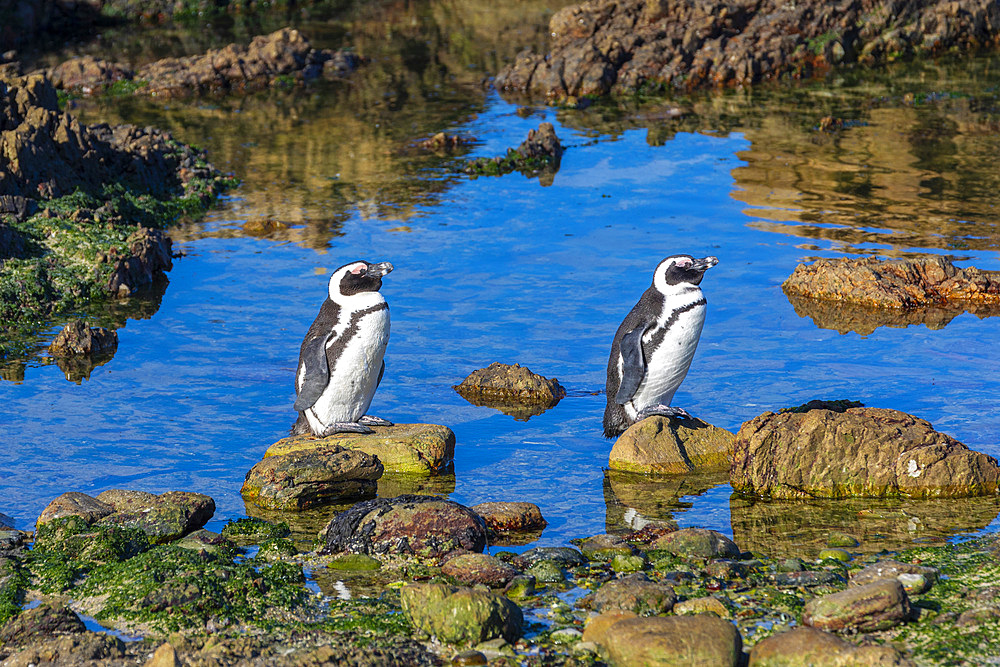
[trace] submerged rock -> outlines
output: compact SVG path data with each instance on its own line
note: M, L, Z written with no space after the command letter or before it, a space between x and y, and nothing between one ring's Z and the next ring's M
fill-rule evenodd
M383 474L383 467L378 458L361 451L356 451L324 442L320 447L266 457L247 472L241 491L245 500L266 508L282 510L301 510L334 502L374 496L378 478Z
M788 498L867 496L872 497L901 496L913 498L960 497L996 494L1000 484L1000 467L994 458L971 450L949 436L938 432L926 421L898 411L872 408L851 408L843 412L818 409L802 413L766 413L743 424L737 435L730 478L735 492L761 497Z
M499 538L506 541L511 538L515 538L519 534L530 533L534 534L543 530L547 524L541 513L540 508L533 503L523 502L485 502L471 506L471 509L483 518L492 538Z
M467 162L464 169L466 174L496 176L518 171L528 174L546 173L549 177L543 181L542 185L552 185L551 175L559 168L563 149L551 123L546 122L541 124L537 130L530 130L524 142L517 149L509 148L506 155L489 158L480 158Z
M939 578L940 572L935 568L892 560L884 560L870 565L860 570L851 573L849 581L851 586L862 586L878 581L887 579L899 581L909 595L926 593Z
M684 0L592 0L558 10L549 21L550 51L544 55L525 50L495 77L494 84L498 90L564 100L575 97L633 93L649 89L744 85L785 76L805 77L848 62L881 63L914 53L938 53L955 47L964 51L996 43L1000 20L990 0L926 3L910 1L896 4L891 11L873 11L871 3L852 0L833 6L816 2L785 3L780 0L733 4L717 0L695 3Z
M912 667L912 663L905 659L894 647L873 645L859 646L827 632L809 627L800 627L765 638L757 643L750 652L749 667L799 667L806 664L815 667L843 667L849 665L856 667Z
M215 92L247 91L318 78L344 78L360 66L362 59L351 51L343 50L314 49L302 34L291 28L283 28L270 34L254 37L248 46L233 44L198 55L158 60L135 71L122 64L99 60L88 56L67 61L51 69L48 73L57 87L86 94L108 90L161 97Z
M679 665L711 667L735 667L740 664L742 653L742 641L739 632L732 623L710 614L700 614L688 616L638 618L625 616L598 625L601 631L587 629L583 639L594 642L602 647L613 665L653 665L658 666ZM599 615L591 624L603 618Z
M265 459L274 456L303 456L309 453L334 447L353 450L377 457L386 472L428 474L444 469L454 458L455 435L448 427L431 424L397 424L387 427L373 426L375 433L367 435L348 433L338 433L325 438L317 438L311 435L290 436L271 445L265 453Z
M800 264L782 286L786 293L817 299L849 302L878 308L907 309L956 303L973 303L996 304L1000 312L1000 272L956 267L947 259L942 257L894 260L880 260L874 257L859 259L820 259L810 265Z
M333 518L323 530L322 536L325 541L324 553L352 552L369 555L386 554L413 554L437 558L457 548L479 553L485 548L487 537L484 521L469 508L454 502L430 496L405 495L388 499L380 498L358 503Z
M656 549L664 549L677 556L709 559L718 558L736 558L741 555L741 551L735 543L724 535L714 530L698 528L686 528L663 535L653 542L652 547Z
M485 554L472 553L468 554L461 554L446 561L442 567L442 573L452 577L465 584L472 585L481 584L494 588L503 588L517 576L521 574L519 570L495 557Z
M708 424L700 419L680 419L653 415L630 426L615 442L609 456L609 468L616 471L647 473L687 473L697 469L708 471L729 469L734 436L730 431Z
M548 379L516 364L511 365L494 362L486 368L474 371L454 388L464 399L475 405L491 407L516 418L526 420L557 404L566 394L565 389L559 384L557 379Z
M592 606L594 610L601 613L611 611L627 611L642 615L656 615L669 613L678 599L673 587L651 581L643 575L639 574L605 582L594 594L592 600Z
M521 636L523 620L521 609L514 603L501 595L484 590L446 586L442 584L409 584L400 590L401 606L406 617L416 628L445 642L474 644L499 637L513 643Z
M805 625L825 630L851 629L864 632L888 629L911 618L912 610L907 594L900 583L893 578L851 588L843 591L815 598L806 603L801 621Z
M77 319L64 327L49 346L49 352L54 356L87 355L112 353L117 349L118 341L117 332L101 327L87 327L83 320Z

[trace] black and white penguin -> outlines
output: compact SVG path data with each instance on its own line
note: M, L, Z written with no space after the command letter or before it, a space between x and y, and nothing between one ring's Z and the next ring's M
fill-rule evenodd
M337 432L372 433L371 425L389 426L391 422L366 414L384 372L384 355L389 337L390 321L388 306L384 297L379 292L383 277L394 269L389 262L373 263L365 261L356 261L336 269L330 278L327 298L323 303L302 344L296 378L296 399L294 407L299 413L291 434L311 433L323 437Z
M705 271L719 263L714 256L697 259L689 255L680 254L667 257L656 267L651 287L646 290L619 327L614 337L607 369L607 404L603 421L605 436L609 438L619 435L631 425L651 415L690 417L685 410L668 405L688 372L703 326L706 309L706 300L699 286Z

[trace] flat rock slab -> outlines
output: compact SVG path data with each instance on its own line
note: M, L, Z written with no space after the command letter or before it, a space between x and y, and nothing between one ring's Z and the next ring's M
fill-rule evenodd
M853 586L860 586L886 579L900 581L908 595L922 594L928 591L939 578L941 572L935 568L892 560L883 560L851 573L849 583Z
M686 473L696 470L724 470L729 468L734 439L734 435L729 431L709 424L699 419L680 419L653 415L630 426L616 441L609 456L609 468L618 471L645 473Z
M990 303L1000 305L1000 272L980 270L974 267L959 268L943 257L891 260L882 260L870 257L859 259L820 259L811 264L800 264L782 286L786 293L818 299L849 302L867 306L896 309L908 309L952 303Z
M535 547L522 553L521 558L530 565L543 561L553 561L564 567L576 567L586 564L587 560L581 552L569 547Z
M655 549L664 549L677 556L681 557L710 559L721 558L735 558L740 556L741 551L735 543L723 534L713 530L698 528L686 528L668 533L656 539L651 546Z
M369 555L384 554L413 554L431 557L439 557L455 549L463 549L474 552L482 552L486 545L487 533L482 519L469 508L454 502L430 496L405 495L392 498L381 498L357 503L331 520L321 534L326 542L325 553L351 552Z
M485 590L449 586L441 584L409 584L400 590L400 599L403 612L412 625L444 642L474 644L501 637L512 644L521 636L523 620L522 611L516 604L501 595Z
M491 533L498 534L541 531L547 524L541 513L540 509L536 504L527 502L485 502L474 505L470 508L482 517Z
M827 632L808 627L800 627L764 639L755 645L750 654L749 667L800 667L804 665L816 667L909 667L913 664L892 647L871 645L859 646Z
M585 640L595 642L605 650L611 665L644 665L648 667L670 667L681 665L688 667L737 667L742 656L742 638L733 623L708 614L690 616L637 618L625 616L607 623L598 623L599 631L590 631L590 625L584 635Z
M566 395L565 389L559 384L557 379L549 379L517 364L512 365L494 362L486 368L474 371L454 388L464 399L475 405L491 407L522 420L541 413L553 406Z
M736 437L730 481L736 493L781 499L867 497L952 498L996 494L1000 485L1000 467L994 458L972 450L949 436L935 431L929 422L899 411L873 408L851 408L841 412L819 409L802 412L766 413L743 424Z
M502 588L521 573L513 566L487 554L470 553L456 556L446 561L442 567L442 573L468 585L482 584L494 588Z
M288 510L302 510L335 502L374 496L378 479L382 475L383 467L378 458L364 452L325 443L320 447L269 456L257 463L247 474L241 492L245 500L269 509Z
M677 600L677 596L671 586L650 581L644 575L635 575L619 579L611 580L603 584L593 595L592 606L596 612L626 611L642 615L653 615L664 614L672 610Z
M175 491L157 495L148 492L127 490L108 490L94 498L80 492L68 492L56 498L44 509L37 522L41 526L54 520L77 516L90 525L141 529L155 545L173 541L203 526L214 515L215 503L211 497L199 493Z
M375 433L369 435L342 433L323 438L307 435L294 436L282 439L270 446L265 453L265 459L272 456L304 453L332 446L336 446L365 453L377 457L386 472L400 473L429 474L444 468L453 460L456 440L454 433L446 426L430 424L397 424L389 427L373 427Z
M901 584L894 579L877 581L863 586L852 587L840 592L815 598L806 603L802 618L802 624L824 630L837 630L850 629L863 632L885 630L911 618L911 606L907 595Z

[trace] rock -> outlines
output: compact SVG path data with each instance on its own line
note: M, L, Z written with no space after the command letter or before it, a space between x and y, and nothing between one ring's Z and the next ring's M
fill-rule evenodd
M479 651L472 649L460 652L453 657L450 664L454 667L478 667L485 666L489 663L486 655Z
M840 498L854 496L881 497L898 495L911 498L960 497L995 494L1000 486L1000 468L994 458L971 450L949 436L938 432L926 421L898 411L872 408L850 408L843 412L819 409L801 413L766 413L743 424L737 435L730 478L734 490L741 494L782 499L815 497Z
M541 513L540 509L536 504L525 502L485 502L474 505L470 508L482 517L492 536L513 533L535 532L543 530L547 523Z
M500 176L516 170L526 174L538 174L544 176L540 179L541 185L552 185L554 172L558 171L563 149L551 123L546 122L541 124L537 130L530 130L526 139L517 149L509 148L506 155L489 158L484 157L468 161L464 168L465 173L475 175ZM528 416L541 412L528 412ZM502 410L498 405L490 405ZM521 415L514 413L517 418ZM532 403L539 404L538 400Z
M992 623L1000 619L1000 609L995 606L989 607L979 607L967 610L962 612L955 621L955 624L960 627L974 626L986 623Z
M515 600L528 598L534 596L536 591L535 587L536 581L534 577L529 575L520 574L511 579L511 580L504 589L503 593L508 597Z
M75 516L81 517L86 523L91 524L115 511L113 507L90 496L79 492L66 492L50 502L42 512L37 521L38 527L54 520Z
M544 560L552 560L564 567L576 567L587 563L586 558L578 551L569 547L535 547L522 553L521 556L527 563L532 564Z
M609 458L609 468L613 470L643 473L687 473L696 469L721 470L729 468L734 436L729 431L710 425L699 419L677 419L659 416L653 416L633 424L614 442Z
M720 558L735 558L740 556L741 552L737 545L728 538L717 531L698 528L686 528L666 534L654 541L652 545L653 549L664 549L677 556L709 559Z
M453 587L440 584L409 584L400 590L401 607L406 617L415 628L434 636L441 641L449 643L476 643L500 637L511 643L520 637L523 618L520 608L514 603L500 595L485 590Z
M473 144L475 140L455 135L448 135L444 132L439 132L430 138L417 143L418 147L424 150L439 152L451 152L459 148Z
M780 588L787 588L810 587L834 585L843 583L843 578L835 572L822 570L820 571L804 571L780 572L774 575L773 580L775 585Z
M828 548L820 551L816 558L821 561L827 559L843 562L850 562L853 558L849 552L843 549L835 548Z
M349 50L337 51L314 49L302 34L291 28L283 28L268 35L255 36L247 46L230 44L220 49L211 49L201 55L161 59L134 70L122 64L85 57L67 61L48 72L57 86L89 95L110 88L118 81L126 84L117 86L113 92L162 97L237 91L243 92L262 89L270 86L301 82L321 77L337 79L346 77L362 64L362 59Z
M382 565L380 561L364 554L342 554L327 562L327 568L339 571L373 571L381 569Z
M3 662L4 667L32 667L36 665L93 665L116 664L112 661L123 659L125 652L125 646L121 639L104 633L85 632L77 634L60 635L42 638L32 642Z
M453 388L466 400L475 405L492 407L517 418L525 420L531 416L539 414L558 403L565 395L565 390L556 379L549 379L531 372L527 367L522 367L518 364L511 365L494 362L486 368L473 371L458 385Z
M517 569L493 556L482 554L474 553L472 554L462 554L449 559L442 565L442 573L452 577L465 584L470 585L483 584L492 588L503 588L520 573Z
M318 448L270 456L257 463L246 475L241 493L246 501L271 509L300 510L330 503L374 495L378 478L382 475L383 467L377 457L331 444L326 444Z
M180 663L175 649L169 642L165 642L157 648L150 659L145 663L144 667L180 667Z
M935 568L892 560L884 560L873 564L851 574L848 582L853 586L860 586L884 579L894 579L900 581L908 595L922 594L928 591L939 578L940 572Z
M54 356L87 355L112 353L117 349L118 341L117 332L101 327L87 327L83 321L78 319L66 325L51 343L48 351Z
M580 548L584 556L591 561L610 561L617 555L631 555L635 554L635 549L622 538L614 535L602 534L583 539L578 542L573 540Z
M8 621L0 630L0 644L23 645L36 642L43 638L55 635L82 633L86 632L86 627L77 614L67 607L44 603L32 609L25 610Z
M503 93L535 96L568 103L579 97L634 94L644 90L686 90L701 87L729 87L788 77L801 78L823 73L831 68L859 62L869 65L885 63L903 54L928 53L992 44L1000 26L1000 19L988 0L965 0L955 3L904 3L891 12L872 12L870 5L859 0L847 0L832 11L813 3L788 3L777 0L732 5L719 0L695 3L679 0L591 0L556 10L549 21L550 51L543 54L524 50L494 77L494 86ZM932 26L948 25L945 31Z
M811 298L853 303L880 308L907 309L958 302L982 302L1000 305L1000 272L956 267L945 257L934 257L883 261L873 257L858 259L819 259L810 265L800 264L782 286L785 292Z
M264 457L305 453L326 449L332 446L353 450L377 457L386 472L428 474L443 470L454 458L455 435L448 427L431 424L397 424L389 427L373 427L375 433L368 435L345 433L335 434L325 438L317 438L311 435L303 435L287 437L271 445L265 453Z
M862 586L852 587L840 592L812 599L805 604L802 620L802 624L824 630L850 629L865 632L888 629L911 618L911 608L909 600L901 584L894 579L877 581Z
M567 579L561 563L555 560L539 560L532 563L523 573L532 578L532 580L540 584L561 583Z
M133 491L111 490L98 495L96 500L112 507L114 511L92 523L99 526L115 526L123 528L136 528L142 530L154 544L166 544L202 527L214 515L215 505L213 498L203 494L175 491L156 495Z
M677 597L672 587L650 581L643 575L632 575L605 583L593 594L592 605L594 610L601 613L611 611L628 611L640 615L654 615L667 613L674 607Z
M587 642L591 642L596 644L604 642L609 632L611 627L622 620L638 618L637 614L630 611L616 610L603 613L596 616L591 616L587 621L584 629L583 640Z
M322 532L326 543L323 553L351 552L368 554L416 554L435 558L457 548L480 553L486 545L487 535L483 520L467 507L451 501L428 496L405 495L389 499L381 498L358 503L334 517Z
M713 614L721 618L727 619L733 617L730 608L718 598L711 596L695 598L677 602L673 607L674 614L679 616L708 613Z
M610 624L602 633L585 631L585 640L593 641L603 647L612 665L644 665L659 667L682 665L693 667L737 667L742 656L742 640L735 626L730 622L709 614L674 617L624 618Z
M265 218L253 218L245 222L242 226L243 232L248 235L258 237L265 237L273 234L276 232L289 229L289 225L281 221Z
M763 639L754 646L750 654L749 667L798 667L805 665L816 667L912 667L912 663L901 656L899 652L890 646L867 645L859 646L826 632L811 627L799 627Z

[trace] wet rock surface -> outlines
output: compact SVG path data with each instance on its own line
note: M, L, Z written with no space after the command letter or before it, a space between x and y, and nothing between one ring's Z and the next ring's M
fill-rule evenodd
M159 97L210 93L243 92L323 77L333 79L346 77L361 65L362 59L349 50L314 49L300 32L291 28L284 28L268 35L257 36L246 46L234 44L201 55L162 59L133 71L125 65L106 61L87 56L62 63L47 72L57 87L86 94L97 93L119 83L119 88L132 93Z
M749 667L796 667L809 664L818 667L837 667L852 665L858 667L879 666L911 667L913 663L903 658L897 650L888 646L859 646L828 632L808 627L799 627L764 639L750 650Z
M680 419L658 416L653 416L635 423L619 436L612 448L608 463L609 469L628 472L677 474L690 472L694 470L723 470L729 468L734 435L724 429L713 426L699 419Z
M317 448L270 456L257 463L246 475L241 492L247 501L269 509L290 510L301 510L331 503L375 496L377 481L383 473L383 466L377 457L363 452L325 443Z
M476 643L500 637L509 642L515 641L522 633L523 615L520 608L508 599L491 592L475 589L452 587L440 584L412 584L402 588L400 596L403 612L415 627L446 642L455 643Z
M802 413L766 413L743 424L736 438L731 476L732 487L739 493L774 498L824 498L902 496L911 498L960 497L995 494L1000 484L1000 467L992 457L971 450L949 436L938 432L926 421L899 411L871 408L851 408L843 412L818 409Z
M374 434L364 435L345 433L335 434L325 438L317 438L311 435L292 436L278 441L269 447L265 454L265 458L273 456L303 456L311 452L333 447L340 447L376 456L386 472L425 474L442 471L454 458L455 435L448 427L431 424L396 424L388 427L373 426Z
M540 123L538 130L530 130L526 139L516 148L510 148L505 155L488 158L478 158L467 162L464 168L465 173L473 175L498 176L517 171L530 175L542 174L541 185L551 185L554 173L558 170L563 152L563 148L551 123Z
M464 584L471 585L481 584L494 588L502 588L521 573L516 568L490 555L474 553L475 554L462 554L447 560L442 567L442 573L453 577Z
M889 7L867 0L850 0L835 6L818 2L785 3L776 1L727 3L721 2L692 3L684 0L631 1L593 0L556 11L549 22L550 52L544 55L525 50L497 74L494 83L498 90L568 101L576 97L634 93L647 90L743 85L787 76L804 78L847 63L879 64L912 54L939 53L955 46L967 51L996 45L1000 19L989 0L963 0L959 2L898 2Z
M543 530L547 523L543 517L540 509L535 503L521 502L503 502L494 501L476 504L469 508L483 518L491 536L515 536L520 533L534 533Z
M107 354L112 353L117 349L118 341L117 332L101 327L89 327L81 320L76 320L65 326L49 346L49 353L55 356L59 356Z
M326 553L352 552L370 555L392 553L437 557L455 549L482 552L486 544L487 535L484 521L470 509L455 502L428 496L405 495L389 499L380 498L358 503L333 518L323 531Z
M654 548L666 550L673 554L687 557L712 558L733 558L741 556L741 549L731 540L717 531L698 528L687 528L671 532L656 539L653 543Z
M836 630L851 629L863 632L888 629L911 618L912 610L908 596L900 583L894 579L889 579L849 588L843 591L819 597L809 601L803 611L802 624L824 630Z
M944 308L947 304L993 306L1000 313L1000 272L980 270L974 267L962 268L954 266L948 259L941 257L893 260L885 260L870 257L861 259L820 259L810 264L800 264L782 286L786 294L831 301L856 303L862 306L903 310L932 307Z
M565 395L565 391L555 378L549 379L534 373L529 369L518 364L509 365L494 361L488 367L474 371L454 388L463 398L472 404L495 408L506 414L525 420L542 412L558 403Z
M610 581L602 585L594 594L592 602L593 609L600 613L612 611L626 611L641 615L659 615L671 611L677 600L677 596L671 586L653 582L641 574Z
M851 574L849 583L853 586L861 586L887 579L899 581L908 595L916 595L926 593L938 579L941 573L936 568L928 567L917 564L900 562L893 560L883 560L868 566L861 570Z
M621 665L667 665L680 664L698 666L734 667L740 663L742 652L742 643L740 635L733 624L711 615L704 614L695 616L675 617L626 618L614 623L603 633L592 639L606 651L610 664Z

